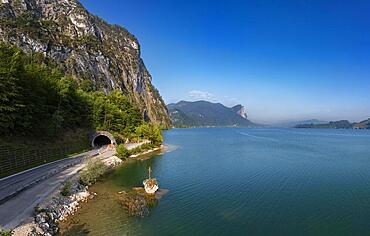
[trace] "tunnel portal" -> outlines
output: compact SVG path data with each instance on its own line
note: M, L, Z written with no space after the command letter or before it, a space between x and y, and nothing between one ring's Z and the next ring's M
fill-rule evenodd
M107 145L112 144L112 145L116 145L116 141L112 134L108 133L110 132L102 131L98 131L93 135L91 143L92 147L97 148Z

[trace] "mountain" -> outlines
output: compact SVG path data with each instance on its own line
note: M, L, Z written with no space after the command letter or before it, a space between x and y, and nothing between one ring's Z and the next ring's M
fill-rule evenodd
M352 128L352 124L347 120L341 120L339 121L330 121L329 123L319 124L303 124L295 126L297 128L346 128Z
M80 85L88 80L92 82L94 88L102 91L106 94L113 90L121 90L140 111L146 120L166 126L170 126L170 121L166 107L158 91L151 83L152 78L140 56L140 46L137 39L123 27L116 25L111 25L98 17L91 14L76 0L1 0L0 5L0 41L14 45L29 53L42 53L47 59L51 59L61 68L63 72L77 80Z
M242 117L246 119L247 119L247 115L245 107L239 104L240 105L237 105L231 108L233 111Z
M279 127L287 127L289 128L294 127L298 125L317 124L324 124L329 122L325 121L324 121L316 119L310 119L308 120L292 121L288 121L276 124L275 124L272 126Z
M353 124L353 128L360 129L370 129L370 117L369 119L356 123Z
M185 126L187 127L196 126L194 127L209 126L229 126L252 127L256 125L248 120L245 108L241 105L237 105L230 108L223 105L219 103L213 103L206 101L199 101L191 102L185 101L181 101L177 103L168 104L167 106L171 120L174 126L181 127Z
M357 129L358 128L368 128L369 123L366 124L366 121L364 121L359 123L352 123L347 120L341 120L339 121L330 121L329 123L321 124L303 124L295 126L297 128L326 128L345 129L349 129L356 128L356 125L358 125ZM368 120L367 120L368 123L370 121Z

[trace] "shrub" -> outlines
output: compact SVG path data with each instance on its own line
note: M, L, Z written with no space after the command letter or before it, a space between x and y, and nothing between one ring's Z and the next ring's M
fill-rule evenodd
M11 230L1 230L0 228L0 236L11 236L15 233Z
M136 136L143 139L147 139L151 141L154 145L158 145L162 143L163 142L163 138L160 127L158 126L157 125L144 123L136 128L135 132Z
M127 159L125 158L129 157L129 152L124 145L125 144L119 144L116 149L117 153L117 156L121 159Z
M150 149L154 148L159 146L160 145L156 145L151 143L146 143L133 149L129 150L129 155L137 154Z
M63 186L60 192L61 195L63 196L67 196L71 195L72 187L72 183L70 181L66 181L66 182Z
M98 160L91 160L88 162L87 167L83 170L81 171L80 176L80 182L85 185L89 185L94 183L98 181L97 180L107 172L108 168L101 160L97 159Z

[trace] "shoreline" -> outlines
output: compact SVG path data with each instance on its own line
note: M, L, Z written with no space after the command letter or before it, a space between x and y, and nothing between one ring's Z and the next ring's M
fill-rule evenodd
M69 217L77 212L80 207L80 203L85 202L95 197L98 194L88 191L90 185L84 185L80 183L80 172L78 172L64 181L59 187L54 190L40 203L35 207L34 216L31 222L25 222L12 230L14 236L29 235L27 236L46 235L50 236L55 235L59 232L59 227L58 222L68 220ZM117 167L131 160L146 160L154 156L155 152L160 151L164 152L169 149L167 146L162 144L161 146L149 149L137 154L130 155L126 160L122 160L116 156L116 153L109 157L101 160L107 168L106 172L113 171ZM71 194L67 196L62 196L61 191L68 182L71 186Z
M162 144L163 145L161 145L158 147L153 148L149 149L137 154L134 154L130 155L128 159L138 158L148 154L151 154L156 151L163 150L167 147L166 146Z

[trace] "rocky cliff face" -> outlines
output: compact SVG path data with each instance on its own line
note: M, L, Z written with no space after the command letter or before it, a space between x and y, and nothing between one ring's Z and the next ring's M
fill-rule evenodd
M152 79L140 56L140 46L136 38L121 26L111 25L86 11L82 5L76 0L0 0L0 40L17 46L27 52L40 52L60 65L61 69L78 81L89 80L93 83L94 87L107 93L114 89L120 90L129 97L132 102L140 109L144 117L152 122L168 126L170 125L166 107L159 93L151 83Z
M232 106L232 110L233 110L240 116L245 119L247 119L247 115L245 107L241 105L237 105L233 107Z

